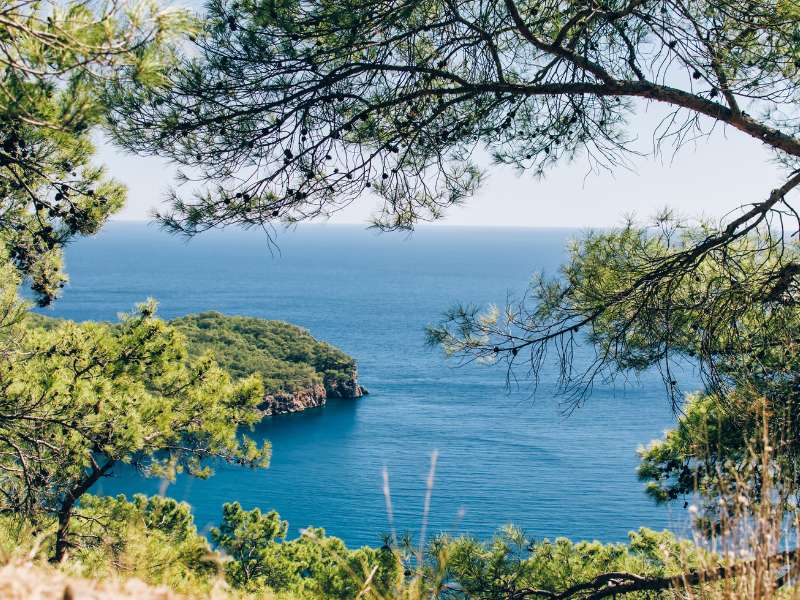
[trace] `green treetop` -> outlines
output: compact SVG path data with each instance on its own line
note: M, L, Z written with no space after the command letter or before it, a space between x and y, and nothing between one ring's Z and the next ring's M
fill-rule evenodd
M326 536L323 529L308 528L296 539L286 540L288 524L274 510L264 515L258 508L246 512L238 503L224 504L222 524L211 531L211 538L217 548L230 559L226 566L226 576L235 587L256 590L290 591L301 597L341 599L366 597L378 599L396 597L403 581L403 567L398 553L386 546L376 549L366 547L356 550L349 550L341 539Z
M355 361L343 352L329 344L317 340L306 330L284 322L240 316L229 316L214 312L208 312L176 318L170 323L186 337L188 351L195 356L211 353L220 366L224 368L234 377L245 377L256 373L262 378L266 393L293 392L320 384L328 384L351 379L356 368Z

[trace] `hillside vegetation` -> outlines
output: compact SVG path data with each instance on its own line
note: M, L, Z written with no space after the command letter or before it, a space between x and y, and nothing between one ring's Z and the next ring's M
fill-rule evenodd
M185 336L190 357L197 358L209 352L216 362L236 380L256 374L261 376L266 394L290 393L324 384L328 392L335 383L353 379L356 369L355 360L330 344L316 339L305 329L282 321L240 316L230 316L211 311L177 318L171 321L172 325ZM32 325L49 330L56 328L63 320L31 313L27 317Z
M236 378L257 374L261 376L267 393L291 392L332 381L346 380L352 377L356 367L355 361L350 357L330 344L316 340L307 330L282 321L268 320L251 317L223 315L217 312L206 312L174 319L171 323L186 336L190 354L199 355L210 352L219 365Z
M46 564L53 542L47 522L38 534L21 520L0 516L0 574L7 574L14 586L0 590L14 600L33 597L83 599L172 598L234 600L418 600L434 598L501 600L527 598L526 590L563 590L611 571L653 577L673 576L684 568L715 564L715 559L669 533L645 530L631 533L628 544L575 543L563 539L534 541L515 528L506 528L486 543L469 537L436 536L422 555L409 535L396 539L389 535L381 547L348 548L343 541L315 527L306 528L298 538L287 538L288 524L275 511L245 510L238 503L224 504L221 524L210 531L210 541L196 529L189 505L169 498L137 496L133 498L86 496L81 506L75 532L81 540L59 565ZM633 600L673 597L671 592L644 592L628 596Z

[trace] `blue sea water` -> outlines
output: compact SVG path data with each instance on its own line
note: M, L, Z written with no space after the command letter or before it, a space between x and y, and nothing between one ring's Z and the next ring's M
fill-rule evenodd
M381 534L390 530L420 532L431 453L439 452L427 532L469 533L485 539L505 523L515 523L536 539L558 536L619 542L638 527L683 529L686 515L680 506L657 506L645 495L635 473L637 447L658 436L675 421L661 381L654 373L624 384L597 385L583 407L566 417L562 400L546 392L555 377L554 366L545 372L541 390L531 399L530 388L507 388L503 369L474 365L458 367L424 344L424 328L455 302L502 303L509 293L520 294L535 270L554 273L565 255L565 242L580 232L567 230L501 229L427 227L411 235L375 233L356 226L311 225L278 234L278 250L271 250L262 231L213 231L188 242L141 223L113 223L95 237L68 247L67 262L71 283L49 314L76 320L111 320L147 297L157 298L163 318L207 310L285 320L308 328L312 334L343 349L358 360L361 381L371 394L359 400L333 400L324 407L299 414L269 418L256 427L255 437L272 441L273 461L267 470L245 470L222 465L209 481L180 478L166 493L191 504L201 530L218 523L223 502L237 500L247 508L277 509L289 522L292 534L309 525L322 527L352 545L379 544ZM95 493L157 493L161 484L124 470L99 483ZM389 522L382 487L384 466L389 475L394 522Z

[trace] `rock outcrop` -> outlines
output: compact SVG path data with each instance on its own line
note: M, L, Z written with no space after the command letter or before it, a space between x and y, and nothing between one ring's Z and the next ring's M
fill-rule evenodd
M327 399L325 387L321 384L317 384L310 388L293 392L278 392L274 394L266 395L262 407L265 416L298 412L308 409L324 405Z
M355 368L351 373L349 378L345 379L331 378L325 378L324 385L327 398L334 398L351 399L360 397L368 394L367 390L358 383L358 374Z
M367 390L358 383L357 372L355 369L347 379L335 378L325 378L324 384L316 384L309 388L293 392L280 392L266 395L262 407L265 416L294 413L322 406L326 403L328 398L354 399L368 394Z

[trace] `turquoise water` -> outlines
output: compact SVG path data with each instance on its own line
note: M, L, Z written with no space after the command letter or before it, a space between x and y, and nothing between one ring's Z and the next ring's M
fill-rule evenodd
M555 371L546 371L542 388L533 399L529 389L507 389L503 370L478 366L456 367L424 344L424 328L456 301L503 303L508 292L521 292L535 269L553 273L564 256L564 242L579 232L562 230L423 228L413 235L379 234L348 226L308 226L279 234L279 249L270 250L262 232L215 231L189 242L168 236L150 225L117 223L106 228L98 237L73 244L66 253L71 283L49 314L75 319L111 319L149 296L158 298L163 318L207 310L285 320L306 327L316 336L338 346L359 360L360 379L372 394L357 401L332 401L325 407L300 414L266 419L254 433L273 442L273 462L268 470L250 471L222 466L208 482L181 478L167 493L192 504L201 529L218 523L224 501L238 500L247 508L277 509L295 532L309 525L319 526L355 545L376 544L390 528L382 487L382 469L388 469L396 529L419 532L431 453L439 451L428 531L467 532L485 538L508 521L519 525L535 538L558 536L616 541L638 526L681 528L686 514L680 507L656 507L645 495L635 473L637 447L660 435L674 421L660 379L654 375L614 387L598 385L584 406L567 418L548 390ZM160 483L123 470L94 489L107 493L158 492Z

